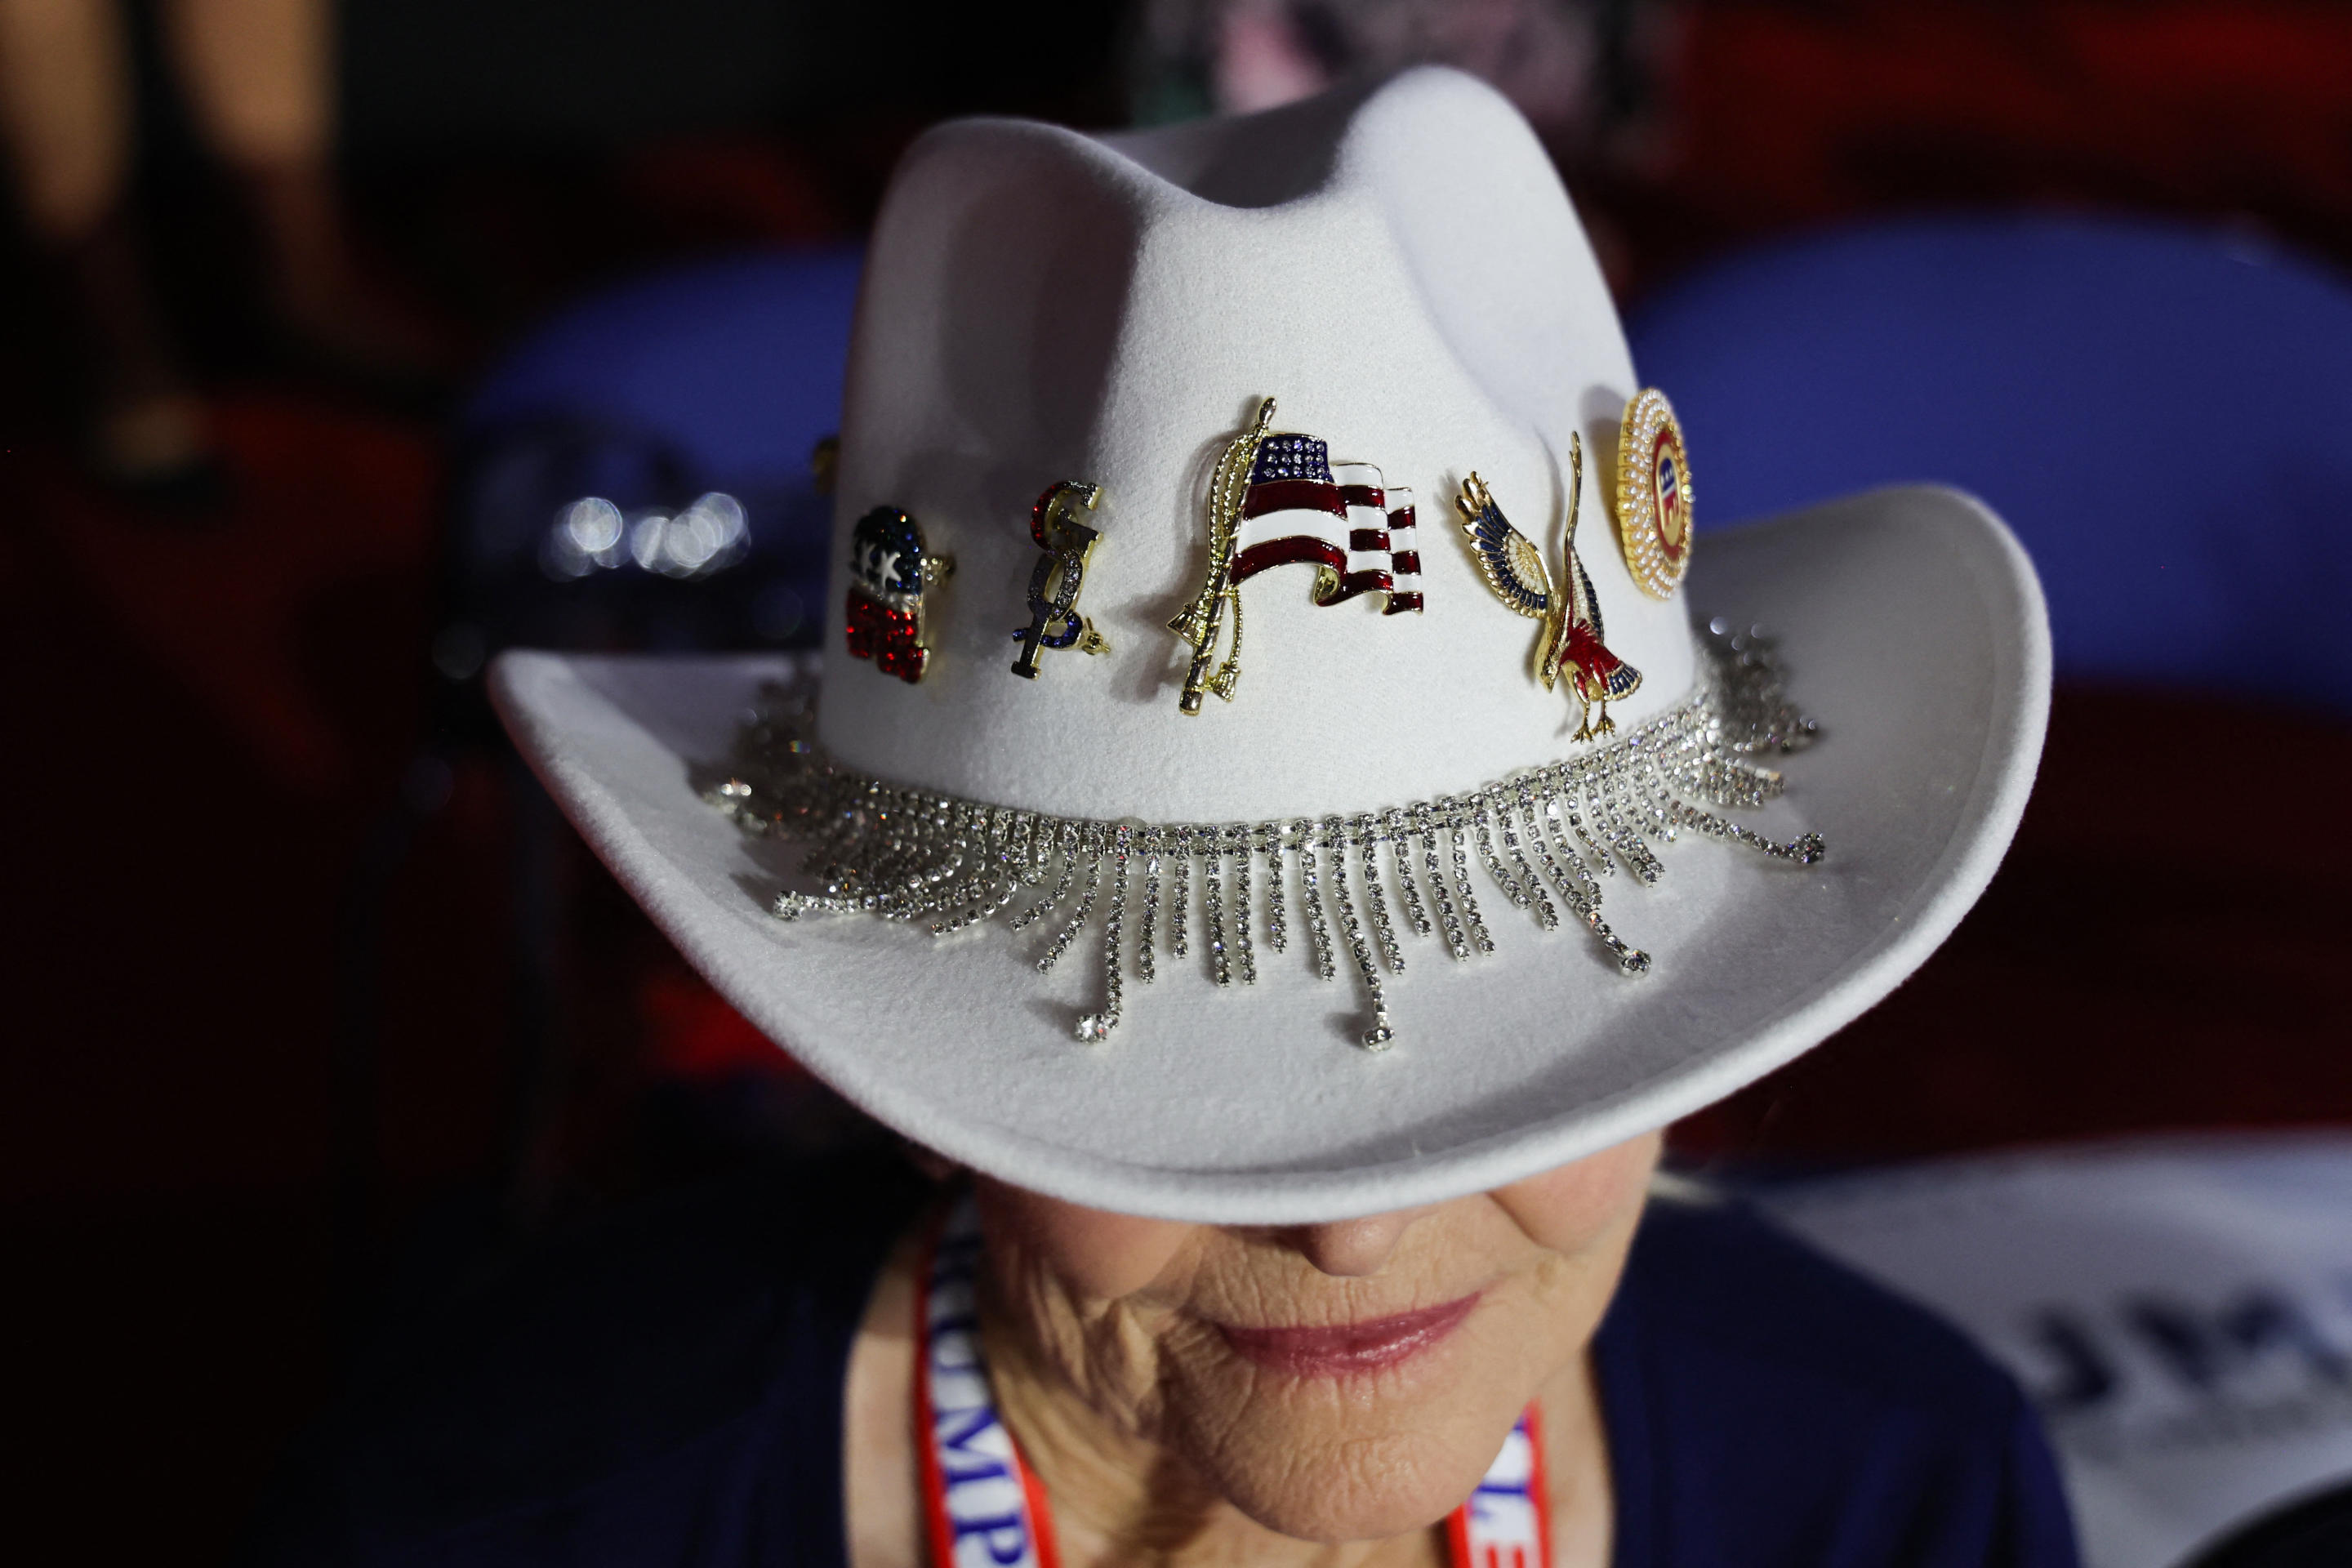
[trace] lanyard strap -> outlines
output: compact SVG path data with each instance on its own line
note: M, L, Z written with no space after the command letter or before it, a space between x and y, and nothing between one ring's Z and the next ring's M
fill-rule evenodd
M1550 1568L1549 1500L1543 1454L1539 1407L1532 1400L1507 1436L1498 1455L1469 1499L1446 1520L1452 1568Z
M1059 1568L1047 1498L996 1410L980 1340L977 1292L982 1247L976 1208L968 1193L953 1203L923 1258L916 1311L917 1352L914 1418L932 1568ZM1538 1406L1529 1404L1472 1496L1447 1519L1445 1530L1453 1568L1550 1568L1549 1507Z

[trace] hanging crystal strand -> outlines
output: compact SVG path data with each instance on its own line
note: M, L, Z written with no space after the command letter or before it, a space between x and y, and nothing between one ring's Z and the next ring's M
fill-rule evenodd
M1579 919L1611 954L1623 973L1637 974L1648 972L1653 963L1648 954L1623 942L1608 924L1601 910L1601 889L1577 855L1559 837L1559 802L1547 799L1538 812L1536 797L1528 781L1520 782L1520 805L1527 820L1529 838L1573 914ZM1573 876L1552 853L1553 841L1558 841Z
M1468 826L1466 814L1460 802L1449 797L1440 805L1444 811L1450 844L1454 898L1458 901L1471 946L1483 954L1491 954L1496 949L1480 914L1471 882L1465 836Z
M1514 906L1524 909L1530 908L1532 901L1497 855L1492 839L1491 811L1486 794L1482 792L1463 804L1474 828L1479 858L1490 879Z
M944 936L992 919L1003 910L1018 894L1021 884L1016 880L1007 878L997 881L983 891L979 899L950 918L932 924L932 935Z
M1678 731L1663 740L1659 748L1651 753L1650 778L1660 804L1672 815L1675 806L1686 797L1705 797L1703 759L1692 737Z
M943 906L940 917L932 921L929 929L933 937L943 937L965 930L988 919L1002 905L995 896L1001 887L1001 883L993 886L973 886L967 897L961 900L951 909Z
M1775 858L1790 859L1801 865L1812 865L1820 862L1826 855L1825 840L1818 832L1807 831L1785 845L1779 845L1758 835L1754 845Z
M1197 850L1205 857L1203 884L1204 924L1213 977L1221 987L1232 984L1232 970L1227 949L1223 889L1222 834L1214 827L1202 827L1194 838Z
M1059 826L1057 845L1060 862L1059 874L1050 892L1009 922L1012 930L1021 930L1050 912L1068 895L1078 868L1078 831L1076 823L1063 822ZM1041 841L1049 836L1039 835Z
M1598 907L1593 906L1581 912L1581 921L1613 958L1621 973L1630 975L1647 973L1654 964L1648 952L1633 947L1622 940L1606 921Z
M887 814L877 807L869 814L873 836L859 847L852 858L848 873L853 886L865 895L868 909L887 914L895 907L896 889L891 873L896 850L887 835Z
M1712 800L1716 790L1711 779L1717 769L1716 755L1690 712L1683 712L1672 727L1673 740L1667 754L1673 759L1669 775L1677 793L1697 795Z
M1055 825L1041 821L1032 823L1019 855L1018 868L1020 885L1024 888L1035 888L1045 885L1054 854ZM1010 929L1019 931L1044 915L1055 900L1050 890L1044 898L1034 900L1006 922Z
M891 890L887 877L891 849L886 836L887 815L883 808L881 788L870 783L861 790L852 812L843 814L845 829L854 833L842 855L840 880L845 889L862 898L868 910L884 911L888 906L884 900Z
M1654 885L1663 872L1663 867L1625 821L1618 801L1623 785L1621 762L1613 760L1601 768L1592 797L1601 835L1638 879L1646 885Z
M898 906L907 915L922 912L943 872L940 858L943 848L934 836L934 815L929 799L900 791L892 801L888 828L891 879L898 888Z
M849 784L829 805L828 808L811 834L811 854L822 857L828 866L844 865L865 846L864 830L867 816L864 805L875 787L868 782Z
M1178 826L1170 830L1172 840L1170 847L1171 871L1168 923L1171 955L1180 959L1189 956L1187 924L1191 898L1192 828L1187 826Z
M1818 739L1820 727L1784 700L1774 640L1757 628L1736 632L1719 616L1709 625L1714 638L1704 671L1709 678L1711 707L1721 715L1727 745L1740 752L1798 750Z
M1391 846L1399 888L1406 918L1417 934L1425 937L1432 935L1433 928L1414 879L1412 865L1409 818L1402 808L1391 808L1383 818L1387 837Z
M1368 814L1356 816L1350 825L1353 839L1360 853L1365 907L1383 957L1392 973L1402 973L1404 962L1391 922L1378 873L1377 850L1381 836L1377 819Z
M902 918L903 853L893 830L895 824L892 815L886 810L877 811L874 837L856 866L861 884L867 893L871 909L887 918Z
M1531 825L1531 833L1543 850L1544 860L1569 903L1580 918L1585 918L1602 902L1602 889L1580 854L1567 839L1562 818L1573 816L1572 806L1557 795L1548 795L1539 807L1542 819L1540 828Z
M1023 881L1033 886L1041 886L1045 883L1053 857L1055 823L1053 818L1033 816L1029 825L1026 865L1023 870Z
M1783 775L1776 770L1762 767L1738 757L1703 749L1697 776L1688 792L1726 808L1754 808L1780 795L1784 788Z
M1021 884L1014 834L1016 814L1002 809L980 812L980 835L971 852L976 866L967 884L970 889L961 908L947 914L931 928L934 935L948 935L992 918L1014 898Z
M1730 808L1755 808L1783 793L1785 780L1780 773L1695 742L1700 759L1689 791L1719 806Z
M1790 860L1801 865L1814 865L1825 856L1825 843L1820 834L1808 831L1784 845L1742 825L1693 806L1676 805L1683 824L1712 838L1742 844L1773 858Z
M1137 943L1137 963L1140 981L1149 984L1155 977L1154 952L1157 919L1160 905L1160 886L1161 835L1157 828L1146 828L1140 837L1145 858L1142 911Z
M1429 803L1416 803L1412 808L1412 818L1423 849L1424 868L1430 886L1431 895L1437 907L1440 925L1453 959L1465 962L1471 952L1469 942L1449 889L1449 884L1440 859L1437 826Z
M1000 871L1011 889L1007 900L1032 880L1031 859L1034 843L1040 821L1034 813L1015 811L1005 823L998 854Z
M771 905L771 913L778 920L789 922L811 914L851 913L859 910L859 900L848 898L787 891L779 894Z
M1820 835L1808 832L1784 845L1718 815L1677 798L1663 771L1654 767L1644 779L1655 807L1675 825L1690 827L1710 837L1744 844L1771 857L1807 865L1818 862L1826 851ZM1745 804L1758 805L1780 792L1780 777L1775 771L1747 767L1739 782L1746 789ZM1702 773L1700 784L1690 789L1705 798L1720 799Z
M920 911L939 914L942 920L931 929L936 935L958 931L986 918L987 912L1018 891L1027 862L1024 850L1020 870L1007 871L1000 862L996 841L966 839L952 844L941 842L931 847L929 862L918 868L908 863L904 839L893 841L887 874L879 857L869 856L864 867L840 858L820 866L814 852L803 858L802 870L839 885L839 893L856 898L863 909L904 920ZM1025 917L1034 920L1045 906Z
M1582 920L1599 902L1598 886L1589 886L1590 879L1573 876L1558 861L1545 830L1545 809L1537 804L1536 780L1523 775L1513 786L1520 816L1527 823L1527 837L1545 874L1575 916Z
M992 893L993 865L988 855L987 830L988 813L985 808L956 806L951 813L949 831L954 836L950 856L954 874L934 885L935 919L929 928L931 935L940 936L975 922L974 911Z
M1619 805L1635 833L1656 859L1653 841L1661 846L1675 843L1680 834L1675 818L1661 808L1656 752L1659 742L1654 726L1630 737L1626 748L1621 752ZM1663 875L1663 860L1657 862Z
M1655 736L1633 736L1626 761L1626 805L1642 825L1644 835L1654 833L1663 843L1673 844L1678 837L1677 825L1671 809L1675 805L1659 769L1654 745Z
M1276 952L1286 952L1287 935L1285 903L1285 869L1282 854L1282 829L1280 824L1269 822L1258 825L1253 831L1265 865L1267 917L1266 929L1268 946Z
M1373 1015L1373 1026L1360 1038L1364 1049L1376 1052L1387 1048L1394 1037L1377 968L1351 896L1347 866L1348 839L1339 817L1327 817L1322 824L1323 845L1331 851L1331 877L1334 895L1351 957L1367 990ZM1365 854L1370 860L1370 840L1366 841Z
M1613 868L1619 861L1633 868L1638 879L1639 868L1624 846L1622 826L1614 821L1608 796L1613 779L1613 763L1589 764L1585 771L1585 816L1592 836L1605 847L1604 860Z
M926 914L937 915L959 910L968 901L969 877L979 869L978 858L973 854L969 832L971 806L946 797L918 796L905 826L912 861L919 870L918 897Z
M1633 758L1622 757L1612 774L1611 786L1604 795L1612 821L1632 858L1636 873L1646 886L1654 886L1664 875L1665 867L1648 840L1652 830L1641 818L1642 803L1638 793Z
M1669 775L1670 760L1653 752L1646 756L1638 776L1638 784L1645 801L1646 814L1660 824L1669 842L1674 841L1681 826L1691 825L1685 815L1688 809L1679 795L1675 777Z
M1015 842L1013 821L1007 814L998 813L988 817L976 842L969 849L970 867L966 885L975 890L971 901L984 901L1007 886L1016 888L1022 884L1027 851L1025 836ZM950 921L951 928L964 922L959 918Z
M1487 791L1505 849L1519 884L1529 893L1540 925L1547 931L1556 930L1560 920L1544 885L1527 858L1520 843L1509 797L1505 789Z
M1591 809L1591 775L1581 763L1564 771L1559 784L1563 819L1584 853L1577 857L1582 869L1602 876L1614 876L1616 868L1612 856L1596 838L1588 825Z
M1256 977L1252 933L1252 847L1250 829L1241 825L1230 825L1223 831L1226 848L1234 857L1234 946L1237 973L1242 984L1253 984Z
M1040 973L1048 972L1078 936L1090 918L1097 897L1102 866L1103 831L1099 825L1089 824L1082 830L1081 838L1086 865L1084 883L1076 910L1057 934L1045 953L1039 959L1036 967Z
M1103 934L1103 967L1105 981L1105 1005L1101 1012L1081 1016L1075 1031L1081 1043L1099 1043L1108 1038L1120 1020L1122 1010L1122 936L1129 859L1134 839L1134 829L1129 824L1118 824L1111 829L1111 881Z
M948 900L949 889L941 889L941 918L930 926L931 935L945 936L992 918L1013 895L1013 883L1008 876L1003 846L999 840L999 825L1005 813L975 806L967 813L959 813L962 825L959 859L971 866L970 875L962 879L951 902Z
M1326 981L1335 978L1330 937L1324 909L1311 823L1301 818L1291 825L1290 831L1295 837L1293 844L1300 863L1302 885L1301 906L1306 915L1313 957L1318 976Z
M885 909L894 918L908 921L930 913L937 867L934 847L923 837L924 820L923 802L901 794L893 802L893 810L886 826L890 894Z

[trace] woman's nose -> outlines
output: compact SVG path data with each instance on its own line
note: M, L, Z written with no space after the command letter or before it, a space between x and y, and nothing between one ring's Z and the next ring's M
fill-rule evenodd
M1426 1209L1413 1208L1355 1219L1295 1227L1289 1233L1290 1243L1318 1271L1336 1277L1360 1277L1374 1274L1385 1264L1402 1236Z

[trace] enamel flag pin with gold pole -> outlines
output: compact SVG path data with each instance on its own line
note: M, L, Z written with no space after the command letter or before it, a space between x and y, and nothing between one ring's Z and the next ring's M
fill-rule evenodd
M1607 702L1630 697L1641 686L1642 675L1606 647L1601 616L1591 581L1575 549L1582 476L1581 440L1571 432L1570 446L1569 511L1557 581L1549 571L1538 546L1508 521L1475 470L1464 482L1455 503L1473 552L1486 581L1507 606L1542 624L1536 656L1536 675L1549 690L1564 676L1581 708L1580 726L1573 739L1583 742L1612 733L1616 726L1607 712Z
M1369 595L1385 616L1420 612L1423 607L1413 499L1409 489L1386 486L1380 468L1369 463L1330 459L1325 440L1298 433L1268 433L1276 403L1264 399L1254 425L1228 446L1213 472L1210 494L1210 569L1199 595L1168 626L1194 650L1179 707L1184 714L1199 714L1206 691L1230 701L1240 672L1241 584L1265 570L1298 563L1314 567L1312 604L1324 608ZM1218 664L1214 651L1228 610L1234 626L1224 659Z
M1210 690L1229 702L1240 672L1241 620L1238 595L1231 577L1234 542L1240 521L1242 504L1259 444L1265 437L1276 406L1275 398L1263 399L1254 425L1228 445L1212 477L1210 499L1209 570L1200 592L1183 612L1170 621L1169 628L1192 646L1193 655L1180 700L1180 711L1195 717L1202 711L1204 694ZM1223 618L1230 607L1234 625L1224 662L1212 673Z

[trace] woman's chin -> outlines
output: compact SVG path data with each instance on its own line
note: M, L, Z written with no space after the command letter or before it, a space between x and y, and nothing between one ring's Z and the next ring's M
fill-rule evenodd
M1437 1524L1467 1498L1494 1459L1517 1410L1507 1405L1496 1415L1461 1409L1402 1412L1362 1408L1344 1413L1325 1406L1314 1420L1288 1421L1267 1411L1242 1424L1202 1465L1212 1488L1265 1529L1296 1540L1329 1543L1385 1539Z
M1227 1495L1243 1512L1275 1533L1302 1541L1328 1543L1384 1540L1433 1526L1453 1511L1475 1487L1485 1465L1434 1463L1417 1458L1393 1465L1368 1464L1359 1456L1316 1464L1297 1465L1270 1482L1253 1476L1243 1496Z

